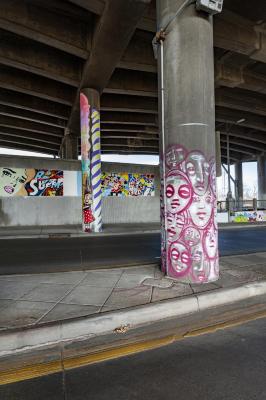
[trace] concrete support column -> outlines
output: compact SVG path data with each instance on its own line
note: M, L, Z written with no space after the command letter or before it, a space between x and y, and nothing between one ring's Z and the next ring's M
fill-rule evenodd
M100 115L99 111L100 107L100 102L99 93L93 89L86 88L81 90L80 97L80 104L81 142L82 179L82 216L83 230L86 232L100 232L102 229L102 224L101 207L102 203L101 186L101 165L100 142Z
M75 135L70 133L65 136L64 145L64 158L66 159L70 159L77 160L78 158L78 137Z
M60 152L60 157L63 159L72 159L77 160L78 158L78 137L72 133L66 128L64 138L63 136Z
M242 162L237 162L235 165L235 192L236 200L238 204L238 208L240 208L242 207L243 197L243 179Z
M266 210L266 156L264 155L258 157L257 162L257 166L258 186L258 200L265 200L263 201L259 201L258 203L258 207L261 208L265 208Z
M165 28L166 38L158 53L159 67L159 82L161 98L161 160L162 182L162 267L169 276L183 282L202 283L218 280L219 271L217 246L216 201L215 122L214 93L213 29L212 24L212 17L205 13L196 11L194 3L188 6L176 17L169 23L179 7L183 4L185 0L157 0L158 30Z

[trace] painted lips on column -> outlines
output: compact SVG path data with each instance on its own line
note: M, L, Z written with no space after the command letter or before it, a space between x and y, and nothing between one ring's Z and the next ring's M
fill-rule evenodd
M208 159L199 151L195 150L188 152L182 145L173 145L168 148L166 152L166 174L165 178L166 204L165 203L167 275L185 282L198 283L210 282L218 279L218 269L217 226L215 222L216 208L216 195L215 166L214 159Z

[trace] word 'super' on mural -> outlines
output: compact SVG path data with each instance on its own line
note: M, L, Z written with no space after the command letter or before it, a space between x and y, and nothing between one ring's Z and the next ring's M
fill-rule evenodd
M181 145L173 145L168 148L165 155L165 175L162 184L162 190L166 190L162 197L161 217L163 226L162 245L162 267L168 275L186 282L200 283L213 281L218 279L218 247L216 217L216 179L215 160L206 158L200 151L189 151Z
M112 196L124 197L125 196L155 196L154 174L122 173L102 173L102 191L103 197Z
M26 168L0 167L0 197L19 196L63 196L63 183L64 175L62 170L29 169Z
M82 173L82 208L83 228L86 232L93 230L96 232L100 231L102 227L101 206L101 197L102 193L101 186L101 167L100 144L100 116L98 111L90 106L87 97L82 93L80 94L81 130L81 151Z

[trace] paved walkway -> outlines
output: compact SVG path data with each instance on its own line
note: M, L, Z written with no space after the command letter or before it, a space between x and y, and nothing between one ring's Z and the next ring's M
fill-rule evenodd
M214 283L199 285L190 285L178 283L164 277L156 264L120 269L103 269L95 271L84 271L27 275L6 275L0 277L0 328L2 332L9 329L41 325L50 322L75 318L162 301L163 300L187 296L205 291L218 291L222 288L237 286L246 283L266 279L266 252L239 256L222 257L220 262L221 270L220 279Z

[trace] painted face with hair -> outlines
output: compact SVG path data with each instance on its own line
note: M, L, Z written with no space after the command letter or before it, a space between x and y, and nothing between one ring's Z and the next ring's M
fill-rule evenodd
M191 265L191 255L189 251L184 244L183 244L179 242L175 242L173 243L172 243L169 249L169 261L171 266L174 270L177 275L181 276L186 275Z
M16 195L16 194L27 181L27 177L28 178L26 169L22 168L10 168L2 167L4 168L0 168L0 196L12 196Z
M208 258L211 259L215 259L217 255L217 244L218 246L217 239L217 233L213 226L211 226L204 234L204 247Z
M166 158L166 164L169 169L172 169L177 168L177 167L184 159L186 155L186 151L182 146L178 145L173 145L167 150L165 160Z
M200 234L199 230L194 227L190 226L186 228L183 235L183 238L186 244L190 247L196 246L199 243L200 239Z
M213 200L214 202L213 196L210 190L209 190L202 196L196 195L198 194L193 195L192 202L189 208L190 215L193 223L199 228L203 228L207 226L210 220L212 214L213 206Z
M209 164L202 153L195 151L190 153L186 159L185 164L185 169L188 177L192 185L194 192L199 195L203 195L206 191L208 186L209 178Z
M181 211L185 210L191 201L192 195L192 189L190 184L186 176L179 172L173 172L167 175L166 182L166 199L167 211L173 213L173 214L183 212Z
M167 227L167 238L169 242L173 242L179 238L183 228L185 224L185 216L183 215L173 214L171 213L167 213L167 221L166 219Z

